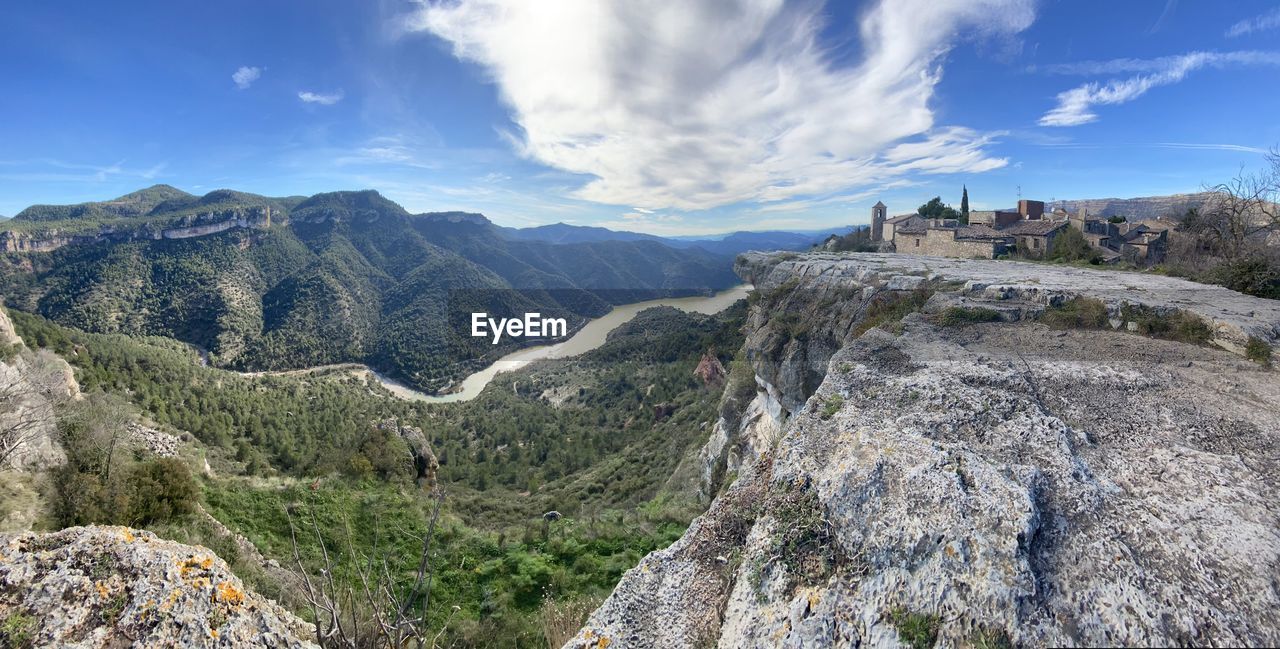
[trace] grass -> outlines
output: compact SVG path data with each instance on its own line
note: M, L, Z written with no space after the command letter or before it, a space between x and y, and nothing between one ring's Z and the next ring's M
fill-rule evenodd
M994 629L984 628L974 632L970 639L973 649L1014 649L1014 644L1006 632L1002 629Z
M1250 337L1246 346L1245 351L1246 357L1250 360L1265 366L1270 366L1272 358L1272 347L1264 340L1257 337Z
M1040 318L1040 322L1054 328L1061 329L1103 329L1109 327L1107 307L1103 301L1091 298L1076 297L1058 306L1046 309Z
M9 649L26 649L33 646L34 636L36 629L36 618L21 611L10 615L0 622L0 646Z
M873 328L880 327L900 331L900 327L894 326L909 314L919 311L932 296L936 289L932 287L922 287L909 292L875 297L864 313L863 319L853 331L854 337L859 336Z
M1001 319L999 312L988 308L978 307L962 307L954 306L946 309L939 317L939 324L948 327L954 327L987 322L995 322Z
M1184 311L1165 312L1138 305L1129 305L1123 310L1125 321L1136 322L1138 333L1153 337L1200 345L1208 345L1213 337L1212 327L1199 317Z
M930 649L935 645L940 625L940 618L936 615L912 612L904 608L897 608L889 612L890 622L897 628L899 637L903 643L915 649Z
M838 394L833 394L824 403L821 413L821 418L825 420L829 419L837 413L844 406L844 398Z

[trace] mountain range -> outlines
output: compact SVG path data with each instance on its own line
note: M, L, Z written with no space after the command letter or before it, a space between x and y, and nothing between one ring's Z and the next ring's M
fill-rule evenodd
M482 311L501 318L536 311L547 317L564 317L573 328L619 304L658 297L712 292L739 283L732 271L732 256L748 248L810 247L813 237L784 233L741 233L710 242L684 241L563 224L520 230L496 226L482 215L462 212L412 214L374 191L337 192L305 197L274 198L223 189L199 196L159 184L112 200L72 205L33 205L0 228L0 289L8 304L87 331L171 337L205 349L213 365L242 370L282 370L345 362L362 362L425 391L445 389L458 377L510 351L519 343L507 339L497 345L469 336L469 313Z

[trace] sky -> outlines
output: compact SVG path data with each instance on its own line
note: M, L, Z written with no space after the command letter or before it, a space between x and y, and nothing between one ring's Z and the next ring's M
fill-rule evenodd
M463 210L483 213L499 224L519 227L560 222L673 235L768 229L810 229L868 222L871 204L884 200L891 214L906 213L935 195L956 206L966 186L973 210L1012 206L1020 198L1053 199L1129 197L1191 192L1263 164L1265 151L1280 142L1280 6L1277 2L1029 0L721 0L398 0L231 0L212 3L18 2L0 5L0 214L11 216L30 204L103 200L161 182L198 194L225 187L279 197L372 187L414 212Z

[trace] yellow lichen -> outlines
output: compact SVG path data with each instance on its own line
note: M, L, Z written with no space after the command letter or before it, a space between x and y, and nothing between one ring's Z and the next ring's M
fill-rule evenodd
M126 542L132 542L137 538L128 527L121 527L121 535L122 539Z
M99 596L104 599L110 596L110 589L101 581L95 581L95 587Z
M219 601L230 604L237 607L245 600L245 593L229 582L222 582L217 585L214 597L214 601Z
M604 649L611 644L611 640L607 637L602 635L598 639L596 643L596 649Z

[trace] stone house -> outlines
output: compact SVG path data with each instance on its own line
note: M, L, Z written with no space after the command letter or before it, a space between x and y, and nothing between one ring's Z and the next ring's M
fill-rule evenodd
M883 240L892 242L895 241L895 236L901 228L905 228L912 229L924 226L926 219L914 213L910 213L893 217L884 221L882 232Z
M1005 227L1022 220L1022 216L1017 212L1012 210L997 210L993 211L971 211L969 214L969 225L981 225L997 229Z
M1013 244L1019 253L1028 257L1038 258L1047 256L1052 252L1054 241L1068 226L1068 221L1057 221L1042 219L1023 220L1001 229L998 233L1013 238Z
M906 226L897 230L896 249L902 253L950 257L991 259L1006 252L1009 241L1002 233L983 225L961 225L953 220L932 219L928 220L920 219L923 223Z

